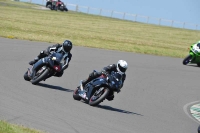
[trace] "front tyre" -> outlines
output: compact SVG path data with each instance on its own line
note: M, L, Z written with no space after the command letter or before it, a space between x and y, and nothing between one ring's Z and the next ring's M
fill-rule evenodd
M28 75L28 71L24 74L24 78L26 81L30 81L31 80Z
M65 11L68 11L68 8L65 7Z
M192 55L189 55L185 57L183 61L183 65L187 65L191 60L192 59Z
M48 76L49 72L49 69L45 69L45 71L38 77L34 79L34 77L31 81L31 83L35 85L37 84Z
M106 100L105 99L108 95L110 90L109 89L104 87L104 88L100 93L99 92L97 96L95 93L94 93L89 100L89 105L94 106L96 106L100 103L104 101L102 100Z

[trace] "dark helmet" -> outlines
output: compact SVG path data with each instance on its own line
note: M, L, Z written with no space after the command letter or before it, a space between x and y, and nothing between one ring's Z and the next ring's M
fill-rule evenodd
M64 52L70 52L71 48L72 50L72 45L73 45L71 41L67 40L66 39L63 43L62 47Z

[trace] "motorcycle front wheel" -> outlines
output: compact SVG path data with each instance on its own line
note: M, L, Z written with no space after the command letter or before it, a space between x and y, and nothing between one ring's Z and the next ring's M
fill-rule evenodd
M32 84L36 85L37 84L48 76L49 72L49 69L45 69L44 72L37 77L34 77L31 81Z
M183 61L183 65L187 65L191 60L192 59L192 55L189 55L185 57Z
M24 78L26 81L30 81L31 80L28 75L28 71L24 74Z
M98 94L94 93L89 100L89 105L94 106L96 106L100 103L104 101L102 100L106 100L105 99L108 95L110 90L109 89L104 87L104 89L100 92Z

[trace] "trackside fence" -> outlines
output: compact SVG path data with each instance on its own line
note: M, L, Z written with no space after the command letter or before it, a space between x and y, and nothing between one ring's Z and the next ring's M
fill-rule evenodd
M192 23L176 21L174 20L170 20L161 18L157 18L146 16L141 15L137 14L132 14L123 12L119 12L111 10L107 10L103 9L89 7L85 6L81 6L76 4L72 4L64 3L66 4L68 9L73 11L80 12L88 14L92 14L96 15L109 17L114 18L116 18L124 20L128 20L136 22L140 22L149 24L153 24L165 26L180 28L186 29L199 30L200 30L200 25Z
M162 18L155 18L153 17L136 14L134 14L122 12L115 11L111 10L107 10L99 8L94 8L87 6L82 6L77 4L73 4L67 3L65 2L66 5L68 9L72 11L79 12L83 13L96 15L108 17L121 19L123 20L127 20L135 22L140 22L149 24L153 24L157 25L166 26L172 27L185 29L200 30L200 24L196 24L187 22L183 22L172 20L170 20ZM41 2L36 2L36 0L19 0L22 1L39 4L44 5L46 4L46 0L41 0Z

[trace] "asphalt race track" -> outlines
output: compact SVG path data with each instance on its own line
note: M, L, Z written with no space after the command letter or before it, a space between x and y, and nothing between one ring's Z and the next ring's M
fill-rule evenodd
M23 79L23 75L29 66L28 62L34 58L43 49L53 44L11 39L0 38L0 59L1 63L0 68L0 120L6 120L11 123L15 123L45 131L51 133L197 133L198 122L191 117L188 111L189 106L194 102L199 101L200 69L194 65L182 66L182 59L139 54L98 49L74 46L72 52L73 56L69 67L61 78L53 77L37 85L33 85ZM90 106L80 101L75 101L72 96L72 92L78 85L80 80L86 78L92 70L100 70L105 66L111 63L116 63L119 59L123 59L127 61L129 65L127 72L127 78L123 87L121 93L115 95L115 99L110 102L106 100L97 107Z

